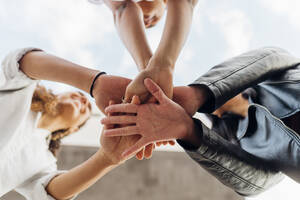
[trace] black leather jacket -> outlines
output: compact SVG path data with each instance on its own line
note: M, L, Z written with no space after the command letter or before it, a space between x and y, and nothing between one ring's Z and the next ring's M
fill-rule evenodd
M195 118L195 122L202 126L202 132L198 134L203 144L199 148L195 149L181 141L179 143L193 159L223 183L233 189L240 194L246 196L259 194L280 181L283 178L282 173L286 174L298 182L300 182L300 138L298 134L284 124L281 119L291 116L300 110L300 59L292 56L287 52L279 48L264 48L246 53L234 58L214 67L190 85L206 87L211 94L211 98L204 106L199 109L199 112L210 113L238 94L251 87L255 90L257 95L255 99L249 95L249 99L250 105L248 111L248 117L243 118L230 114L226 115L220 119L212 115L213 125L211 129L208 128Z

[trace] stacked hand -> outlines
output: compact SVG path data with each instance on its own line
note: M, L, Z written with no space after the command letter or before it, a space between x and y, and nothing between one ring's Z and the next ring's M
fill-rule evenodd
M125 94L125 100L126 102L130 102L130 101L134 95L137 95L140 99L142 103L146 103L151 98L151 94L147 89L144 84L144 80L147 78L151 78L155 83L157 83L164 92L170 99L173 95L172 70L171 68L160 68L156 67L151 68L149 67L144 70L140 72L138 76L127 86Z
M113 137L109 138L104 136L103 132L107 130L110 130L119 127L123 127L126 125L109 124L111 125L105 125L102 132L100 141L104 155L106 156L108 160L111 160L111 163L115 165L119 164L125 161L131 157L130 155L125 157L121 156L122 152L136 143L140 138L138 135L136 135L125 137ZM154 147L151 147L151 149L147 148L145 153L145 157L151 157L152 153L152 148ZM134 96L131 103L134 104L139 104L139 100L137 96ZM116 115L122 117L120 116L125 116L117 113L113 113L115 114L108 114L108 116ZM113 105L114 103L115 102L111 101L110 100L109 105Z
M94 94L97 105L103 113L106 107L107 107L110 100L117 104L121 103L121 100L125 92L126 88L132 80L125 78L116 76L102 75L97 81L95 85ZM191 116L193 115L205 100L205 93L198 88L191 87L187 86L183 86L179 87L174 88L173 100L177 103ZM152 150L154 149L154 144L150 143L146 147L141 149L136 155L137 159L150 158L152 154ZM176 142L168 140L176 137L172 137L170 138L163 138L156 143L157 146L169 144L174 145ZM139 103L139 97L134 97L136 98L131 102L135 104ZM164 95L165 99L165 102L173 102ZM146 106L154 107L159 105L153 104L145 105ZM145 88L149 94L153 95L149 89L145 87ZM171 114L172 117L175 112L175 109ZM116 140L111 140L111 143L118 141ZM121 128L114 125L113 128ZM119 116L122 118L126 118L126 116ZM160 119L157 115L156 121ZM159 109L164 107L160 106ZM106 149L109 146L105 146ZM145 84L142 82L143 86ZM125 104L126 106L129 104ZM104 139L104 137L101 138Z
M107 75L101 75L97 80L94 87L93 93L96 103L96 104L100 110L104 113L105 108L109 105L109 102L116 104L118 104L122 102L126 88L131 81L130 79L125 78L117 76ZM153 149L155 148L155 144L149 144L143 149L137 153L136 158L140 160L141 160L145 157L146 158L150 158L152 154ZM135 97L138 99L133 100L132 103L139 103L138 97ZM174 145L175 143L171 141L170 140L169 144ZM112 140L109 142L113 143L113 141L118 141L116 140ZM168 142L163 143L168 145ZM143 82L142 85L144 85Z
M193 121L183 108L171 100L163 93L162 89L150 79L146 78L144 82L147 89L155 98L159 103L149 103L140 105L132 104L119 104L110 106L105 109L106 113L109 113L109 116L101 120L102 124L109 126L115 124L126 125L128 126L111 129L106 129L103 133L104 137L119 137L121 136L130 137L134 136L139 137L138 141L133 145L122 153L122 158L125 158L133 154L141 149L146 145L159 141L165 141L184 138L192 132L188 127L192 127ZM126 116L113 116L117 113L126 113Z
M115 103L121 103L124 96L124 94L128 85L132 80L130 79L125 78L117 76L105 75L101 75L96 81L94 86L93 95L95 99L97 107L104 113L105 108L108 106L110 101L114 102Z

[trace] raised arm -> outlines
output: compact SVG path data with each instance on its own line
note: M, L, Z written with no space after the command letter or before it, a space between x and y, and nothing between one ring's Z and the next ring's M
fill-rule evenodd
M130 157L122 158L120 153L137 141L137 137L127 137L126 139L116 140L102 139L102 148L97 151L94 155L85 162L78 166L63 174L61 174L53 178L46 187L47 192L56 199L70 199L70 198L86 189L98 180L104 175ZM62 59L38 50L34 50L24 55L19 62L19 68L29 77L33 79L56 81L74 86L83 90L89 92L91 83L98 71L83 67ZM124 90L130 80L118 77L105 76L105 79L100 79L95 88L94 95L98 95L98 93L106 97L105 99L116 98L118 103L121 101L121 96L124 92L121 91L119 98L117 90ZM106 90L101 90L106 86L111 92L105 93ZM116 86L116 90L112 88ZM120 83L124 84L123 87ZM152 151L147 153L151 154Z
M193 13L194 8L198 0L167 0L167 15L166 22L161 40L158 47L150 61L147 67L157 67L164 68L166 67L174 69L175 64L189 33L192 21Z
M129 102L133 95L138 95L141 99L142 102L144 102L148 99L150 95L147 91L143 84L144 78L150 78L156 82L163 90L168 97L171 98L173 94L173 71L178 57L184 45L190 30L192 19L194 7L198 0L193 1L191 0L167 0L167 17L165 26L161 40L157 49L154 54L151 58L145 70L141 72L127 88L125 95L125 100Z
M90 158L86 161L80 165L63 174L59 175L51 180L47 186L46 189L49 194L55 198L63 200L65 199L69 199L83 191L93 184L103 176L118 165L113 164L110 159L105 156L101 149Z
M71 62L41 51L33 51L28 53L21 59L20 64L20 69L28 76L33 79L54 81L64 83L73 86L82 90L89 93L92 82L95 77L100 71L84 67ZM125 91L127 86L131 80L126 78L115 76L106 75L102 75L95 81L95 86L93 92L93 96L95 97L96 103L100 110L103 111L108 104L109 100L113 100L117 103L120 103Z
M128 0L121 2L117 2L110 0L104 0L105 4L110 8L113 14L116 28L121 39L135 61L138 67L139 71L145 69L149 61L152 56L152 52L147 40L145 30L143 19L143 14L141 9L134 1Z
M89 93L89 89L95 76L100 71L87 68L68 61L52 55L42 51L33 51L26 54L20 61L20 69L28 76L33 79L54 81L63 83L71 85L84 91Z

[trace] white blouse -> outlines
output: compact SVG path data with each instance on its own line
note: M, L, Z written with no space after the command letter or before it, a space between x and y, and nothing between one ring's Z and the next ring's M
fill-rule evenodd
M0 147L0 197L12 190L14 190L22 195L27 199L34 200L51 200L55 199L48 194L45 189L51 179L59 174L63 173L63 171L57 171L56 159L48 149L48 145L46 138L50 133L49 131L38 129L37 124L40 114L32 112L30 109L32 97L38 81L31 79L19 70L19 65L18 61L28 52L37 49L31 48L25 48L10 53L4 60L0 69Z

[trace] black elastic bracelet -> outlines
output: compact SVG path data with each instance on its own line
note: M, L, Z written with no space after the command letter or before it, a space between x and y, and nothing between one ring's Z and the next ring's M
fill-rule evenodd
M99 76L104 75L102 74L106 74L106 72L101 72L97 74L94 79L90 88L90 93L91 97L95 98L94 97L93 94L92 94L95 82Z

